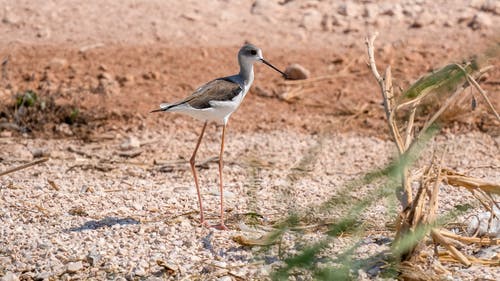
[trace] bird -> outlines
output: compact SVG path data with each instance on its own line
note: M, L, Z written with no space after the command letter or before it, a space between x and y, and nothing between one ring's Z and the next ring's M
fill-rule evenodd
M286 74L264 59L261 49L251 44L247 43L240 48L237 56L240 70L238 74L215 79L205 84L198 88L190 95L182 100L172 103L164 103L160 104L160 108L150 112L176 112L188 115L203 122L203 126L195 147L193 152L189 161L197 192L200 211L200 222L202 226L211 227L222 230L227 230L224 221L223 171L223 161L224 143L227 124L231 114L237 110L248 92L254 80L254 63L261 62L278 72L286 79ZM206 129L208 122L214 122L222 125L221 141L218 165L219 171L220 211L220 223L212 226L209 225L205 220L202 200L198 178L195 166L196 155Z

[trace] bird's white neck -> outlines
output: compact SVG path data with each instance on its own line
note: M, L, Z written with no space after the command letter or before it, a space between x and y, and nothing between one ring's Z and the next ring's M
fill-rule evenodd
M253 62L248 61L244 59L239 58L240 70L239 75L243 80L244 84L249 87L252 83L254 79Z

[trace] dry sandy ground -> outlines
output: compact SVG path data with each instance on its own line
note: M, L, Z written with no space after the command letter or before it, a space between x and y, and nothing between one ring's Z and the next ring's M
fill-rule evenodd
M224 232L199 227L196 195L187 161L170 161L186 158L196 137L192 132L178 132L172 127L170 132L159 133L154 131L114 132L116 140L86 143L76 140L0 139L1 156L6 163L18 163L31 158L31 150L50 149L50 162L2 178L2 254L3 270L19 273L34 277L80 278L145 277L153 275L168 277L156 261L172 264L178 269L172 278L180 278L209 280L231 275L242 276L246 279L263 279L279 261L277 246L261 253L258 249L243 247L230 239L238 235L257 238L274 222L284 218L288 212L306 210L325 201L361 172L381 167L388 161L387 156L394 153L393 145L387 141L350 134L330 135L321 138L305 134L285 132L229 134L226 158L226 207L229 231ZM434 146L441 147L447 146L453 153L445 159L448 167L494 182L500 181L498 152L500 140L477 132L459 136L450 135L439 137ZM385 201L381 200L369 207L363 216L370 233L363 240L371 255L387 249L387 244L378 245L377 241L392 234L384 226L391 221ZM207 213L212 222L217 222L218 209L217 164L211 163L200 174ZM441 214L451 210L457 205L468 203L478 207L469 193L444 185L441 190ZM138 137L143 144L141 155L133 159L127 159L119 156L121 140L125 135ZM306 231L303 237L290 235L284 246L290 253L299 250L301 243L314 241L324 236L323 231ZM218 140L210 127L207 138L201 148L200 160L217 155ZM306 168L311 170L293 183L286 177L314 150L315 158ZM453 275L467 280L478 271L477 265L468 269L452 266ZM348 236L336 239L334 253L339 253L352 239ZM263 215L255 228L249 225L248 218L243 214L253 212ZM490 268L481 273L482 278L491 279L500 273L497 268ZM362 198L375 187L360 187L355 196ZM73 273L71 267L73 262L79 263ZM171 164L158 164L165 160Z
M459 61L494 46L500 22L498 1L286 1L204 1L105 1L0 1L0 58L3 62L0 84L0 124L18 124L16 128L0 126L0 171L33 159L35 155L50 155L49 162L0 178L0 274L5 280L32 279L263 280L283 262L279 251L296 254L304 245L325 237L325 229L286 234L280 248L243 247L231 239L236 236L259 237L274 223L286 218L289 212L308 210L336 194L349 180L387 164L396 151L389 140L376 85L366 66L363 36L378 29L377 54L381 66L391 63L397 86L403 88L424 73L452 61ZM283 93L289 91L272 71L257 65L254 88L230 122L225 157L227 232L201 228L198 224L196 193L187 161L202 125L180 115L148 115L159 103L183 97L206 80L236 72L235 53L245 40L262 47L266 58L281 68L297 62L309 69L312 77L330 76L302 92L297 100L284 100ZM452 151L443 162L449 167L492 182L500 182L500 124L489 115L484 102L478 98L478 108L471 112L469 99L462 101L459 109L446 117L445 130L430 147ZM391 212L387 198L371 204L363 217L368 230L356 255L361 258L386 251L393 234L385 225L391 223ZM12 114L13 96L32 88L42 97L54 97L56 106L53 113L17 120ZM211 160L199 170L208 217L216 223L218 206L217 165ZM445 264L450 280L494 280L500 273L499 268ZM470 213L481 211L469 193L446 185L441 185L442 215L460 204L473 204ZM198 158L200 162L217 155L220 130L210 124ZM482 84L499 108L499 59L491 61L496 67ZM333 257L353 242L351 236L334 239L330 250ZM81 114L72 126L63 122L68 110L77 108ZM487 258L494 250L466 248L468 254ZM375 185L360 186L354 195L361 199L375 189ZM247 214L254 212L261 215L255 227ZM337 219L344 211L337 210L327 215ZM138 151L134 158L119 155ZM123 150L120 146L132 142L132 148ZM173 272L161 267L162 263L171 265ZM359 278L377 278L362 272Z

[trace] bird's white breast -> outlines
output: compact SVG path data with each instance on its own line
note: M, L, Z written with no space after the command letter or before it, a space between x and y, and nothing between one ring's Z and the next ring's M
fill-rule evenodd
M231 114L236 111L239 106L248 92L251 85L245 85L242 91L231 100L227 101L211 101L209 102L211 106L210 108L197 109L192 107L187 103L176 107L169 111L183 113L202 121L214 121L218 123L226 124Z

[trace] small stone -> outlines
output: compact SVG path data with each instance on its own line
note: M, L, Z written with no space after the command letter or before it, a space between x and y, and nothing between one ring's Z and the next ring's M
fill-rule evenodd
M467 222L466 221L467 227L467 232L469 236L475 236L482 237L486 236L492 238L500 238L500 220L499 218L500 214L500 210L494 205L493 210L495 214L491 220L491 214L489 211L480 213L474 216L471 216Z
M35 148L31 150L31 152L34 158L36 158L45 157L50 155L50 151L46 148Z
M500 251L500 247L499 245L496 245L488 247L482 248L474 255L474 256L481 259L487 260L491 260L495 259Z
M52 82L56 81L56 77L55 76L52 72L46 71L44 71L40 78L40 81L51 82Z
M496 0L471 0L469 4L470 7L487 12L490 12L497 15L500 14L500 1Z
M258 271L258 275L259 274L263 276L266 276L270 274L271 269L269 265L264 265L263 267L262 265Z
M303 27L308 30L313 30L320 29L323 23L323 15L318 11L314 9L309 9L311 10L306 11L303 16L302 22L299 26Z
M135 268L133 272L135 276L145 276L146 274L146 270L141 266L139 266Z
M2 22L6 24L17 25L19 22L20 24L21 19L17 14L17 13L10 11L12 10L8 7L7 7L5 8L4 9L4 15L2 19Z
M80 190L80 193L84 193L88 192L90 193L95 192L95 191L94 187L86 185L83 185ZM105 171L107 167L98 165L96 168L102 171ZM85 216L88 216L88 214L85 214Z
M309 70L306 69L302 66L298 64L292 64L286 68L285 72L287 79L292 80L301 80L309 78L310 74Z
M362 16L366 18L371 19L375 18L378 14L379 12L379 8L377 4L373 3L369 3L365 5Z
M488 27L492 26L492 21L489 15L488 15L484 13L479 13L475 15L474 16L467 26L474 30L490 28Z
M473 16L470 13L466 12L461 12L463 13L459 13L456 17L456 22L460 24L463 23L467 23L471 21L472 21Z
M11 263L11 258L9 257L0 257L0 264L4 265L5 266L10 265Z
M43 250L47 249L51 247L51 243L50 242L46 242L40 241L38 243L38 247L39 249L43 249Z
M231 199L236 197L236 194L230 191L226 190L224 190L223 193L225 198ZM218 188L211 190L210 194L214 196L220 196L220 192Z
M22 74L22 79L27 82L32 81L36 80L35 79L35 75L37 74L33 73L26 73Z
M120 90L120 86L119 84L110 73L106 72L102 72L97 76L98 80L97 90L104 94L119 94Z
M35 279L40 280L48 280L50 278L51 274L50 272L45 271L38 273L35 277Z
M18 276L14 273L9 271L7 271L4 276L3 276L1 280L4 281L17 281L19 280Z
M233 280L231 276L226 275L226 276L219 277L217 280L218 281L231 281Z
M55 127L55 131L59 133L61 133L67 136L72 136L73 134L73 133L70 127L67 123L61 123Z
M71 262L66 265L66 272L71 273L75 273L83 269L83 265L81 261L77 261L79 262Z
M355 3L351 2L347 2L339 5L337 10L338 14L352 18L354 18L358 17L363 14L363 8L359 5Z
M266 15L272 13L278 9L279 7L276 1L262 0L256 0L252 5L250 11L253 14L262 15Z
M130 150L139 148L141 145L141 143L137 137L133 136L128 136L122 143L120 146L120 149L123 150Z
M402 8L399 4L383 3L379 5L379 14L382 15L389 16L394 18L399 19L403 16Z
M141 76L143 76L143 79L148 80L156 80L160 79L160 73L155 71L152 71L145 73Z
M469 6L474 8L477 9L481 9L481 8L486 1L484 0L470 0L469 5Z
M495 14L496 15L500 15L500 1L496 0L487 0L481 8L481 10L487 12L491 12Z
M50 38L51 32L52 31L48 28L44 27L38 27L35 29L38 29L35 35L39 38Z
M192 21L199 21L201 18L199 14L195 13L191 13L187 12L189 13L183 13L181 16L186 19Z
M219 268L225 268L227 267L227 263L222 261L215 261L214 260L213 265Z
M137 203L133 203L132 206L135 210L143 210L143 204L139 203L141 202L135 202Z
M133 85L135 80L133 75L129 74L127 74L125 75L116 77L116 81L118 82L121 87L128 85Z
M410 27L415 28L419 28L430 25L430 24L434 23L435 19L435 15L434 15L427 11L425 11L415 17L414 21L410 26Z
M55 70L59 70L65 67L68 63L66 59L58 58L53 58L49 63L48 67L51 69Z
M111 80L109 81L113 80L113 76L107 72L103 72L101 73L96 77L99 79L100 79Z
M321 25L322 30L324 31L328 31L332 30L333 21L333 17L329 16L328 14L324 14L322 18Z
M452 27L453 25L451 21L447 19L445 21L444 19L443 26L446 27Z
M0 138L8 138L12 137L12 132L10 131L1 131L0 134Z
M186 219L182 219L180 222L180 227L183 228L187 228L191 227L191 221L190 221ZM190 257L193 259L194 258L198 258L195 256Z
M271 92L273 91L269 91L259 86L255 86L254 90L256 94L257 95L263 97L268 97L266 98L272 97L275 95Z
M83 207L79 206L73 206L68 212L68 214L75 216L80 216L84 217L89 215L88 214Z
M80 48L79 51L80 53L84 53L88 51L93 49L100 48L104 47L106 45L103 43L93 43L95 44L86 45Z

